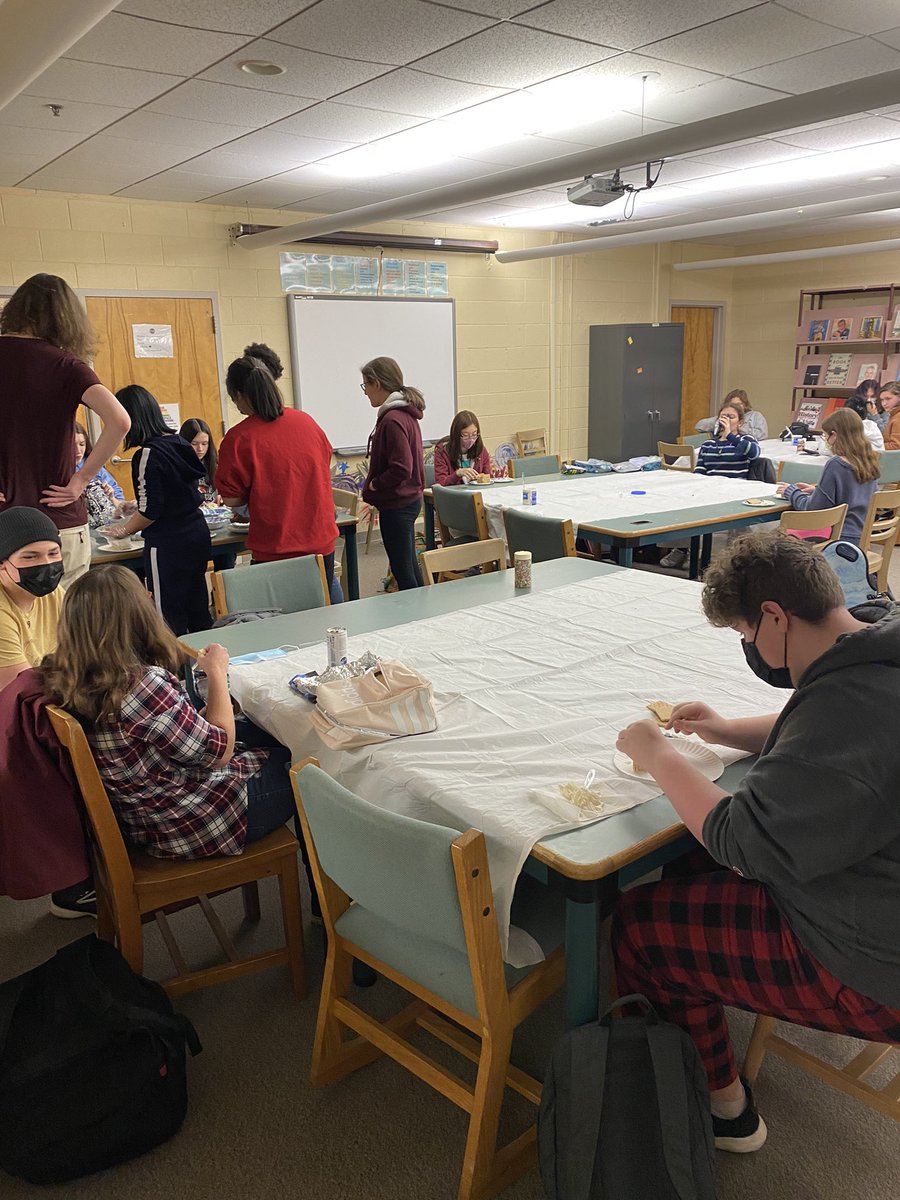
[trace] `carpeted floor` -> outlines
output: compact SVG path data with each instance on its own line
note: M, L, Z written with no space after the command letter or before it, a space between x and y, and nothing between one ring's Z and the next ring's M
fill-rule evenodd
M323 949L321 928L306 926L310 997L300 1004L291 998L285 970L275 970L183 998L177 1006L194 1021L205 1049L190 1065L191 1104L186 1124L178 1137L144 1157L109 1172L59 1187L38 1188L0 1176L1 1200L22 1200L40 1195L75 1200L189 1200L295 1200L307 1196L323 1200L454 1200L465 1133L464 1114L392 1062L383 1059L344 1081L323 1089L311 1089L307 1078ZM895 1200L900 1194L900 1127L770 1056L763 1067L756 1095L771 1132L766 1147L754 1156L719 1155L719 1200ZM59 946L90 931L91 921L59 921L48 915L45 901L18 903L0 897L0 981L44 960ZM564 1032L560 998L555 997L519 1030L513 1061L540 1076L554 1040ZM273 889L263 889L263 919L258 927L241 926L239 901L233 896L216 901L242 946L276 944L281 933ZM180 913L172 921L190 961L200 963L211 953L210 936L193 913ZM382 980L355 998L381 1015L400 1007L400 992ZM385 564L375 543L370 556L360 553L362 595L374 594ZM147 930L146 974L160 978L170 969L157 930ZM847 1055L852 1042L799 1030L798 1039L822 1052ZM505 1200L541 1200L542 1188L534 1171L504 1193ZM524 1128L532 1109L513 1095L506 1124L510 1137ZM734 1013L732 1025L741 1050L748 1034L749 1017ZM434 1057L457 1066L450 1051L429 1042ZM635 1130L635 1153L640 1152L640 1130Z

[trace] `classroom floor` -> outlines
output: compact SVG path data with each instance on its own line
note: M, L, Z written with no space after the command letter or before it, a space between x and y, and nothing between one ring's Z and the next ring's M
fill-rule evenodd
M330 1088L312 1089L307 1078L323 952L322 928L306 925L310 998L298 1003L291 998L285 970L278 969L182 998L177 1007L194 1021L205 1050L190 1065L190 1109L181 1134L148 1155L103 1174L41 1191L40 1195L71 1200L155 1200L268 1200L306 1195L337 1200L454 1200L465 1134L464 1114L395 1064L383 1059ZM770 1131L767 1145L755 1156L718 1155L719 1200L894 1200L900 1193L900 1127L771 1056L764 1063L756 1094ZM12 977L49 957L56 948L92 930L90 920L60 921L48 915L46 901L17 902L0 897L0 979ZM513 1061L540 1076L554 1040L564 1031L561 998L557 995L518 1031ZM281 937L276 897L269 881L263 888L263 918L259 926L242 927L237 937L241 947L275 945ZM175 915L172 923L189 960L201 964L212 953L210 935L193 912ZM382 979L373 988L358 992L354 999L382 1016L400 1007L400 992ZM374 594L386 566L374 541L370 555L360 554L362 596ZM818 1053L847 1056L850 1040L799 1030L796 1039ZM170 968L156 928L148 927L145 973L161 978ZM504 1200L542 1200L538 1173L531 1172L504 1193ZM520 1132L532 1112L525 1102L511 1095L507 1123L510 1137ZM31 1200L39 1192L32 1186L0 1176L3 1200ZM235 896L217 900L229 930L240 926L240 904ZM734 1013L731 1022L741 1052L751 1024L746 1014ZM456 1067L452 1052L422 1037L435 1058ZM900 594L900 562L892 577L895 594Z

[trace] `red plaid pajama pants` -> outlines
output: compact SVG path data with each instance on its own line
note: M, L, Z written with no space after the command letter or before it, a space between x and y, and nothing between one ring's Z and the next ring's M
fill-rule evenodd
M738 1075L723 1005L774 1016L796 1024L881 1042L900 1042L900 1010L891 1010L842 984L800 945L762 884L744 879L717 864L703 851L707 872L683 878L670 877L623 892L613 920L611 935L619 994L643 993L662 1016L686 1030L697 1047L704 1064L711 1091L725 1088ZM698 868L698 855L690 857L690 866Z

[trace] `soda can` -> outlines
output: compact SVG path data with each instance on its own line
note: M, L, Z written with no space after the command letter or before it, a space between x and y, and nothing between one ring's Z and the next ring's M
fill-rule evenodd
M530 494L530 505L535 507L538 503L538 492L537 488L532 488Z
M333 627L326 630L326 642L329 667L335 667L347 662L348 656L348 641L346 627Z

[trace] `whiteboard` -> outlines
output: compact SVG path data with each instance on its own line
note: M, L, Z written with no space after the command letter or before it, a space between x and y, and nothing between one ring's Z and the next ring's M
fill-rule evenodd
M419 389L425 397L426 407L421 428L423 440L434 441L447 436L456 408L455 312L453 299L390 298L301 296L293 294L287 297L295 406L314 417L336 450L364 452L377 415L360 389L360 366L379 356L393 357L400 365L405 383Z

